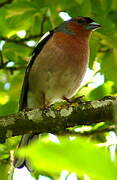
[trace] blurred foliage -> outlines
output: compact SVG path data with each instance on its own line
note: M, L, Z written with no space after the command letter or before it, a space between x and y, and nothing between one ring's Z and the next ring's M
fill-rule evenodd
M92 100L101 98L106 95L110 95L117 96L117 0L53 0L55 1L47 0L0 0L0 116L16 113L18 110L18 103L25 69L27 62L30 58L35 45L43 34L59 25L63 20L60 16L60 12L66 12L69 16L73 17L80 16L89 16L102 25L102 28L95 32L93 32L92 38L90 42L90 50L91 48L89 65L90 71L90 76L88 73L88 80L83 83L79 91L76 96L82 95L84 94L86 100ZM91 150L89 145L83 145L83 151L82 153L78 147L82 141L80 138L77 146L78 152L83 159L82 160L85 164L83 169L81 160L80 163L77 156L77 162L78 166L76 172L80 172L80 170L84 170L81 172L91 175L86 167L93 168L91 164L93 159L96 155L95 151L91 158L90 156L86 157L84 153L85 148L89 148L89 152ZM0 145L0 159L1 163L4 160L9 159L10 150L14 149L18 141L17 138L14 141L14 145L12 145L12 140L9 140L9 143L5 143L4 145ZM114 179L114 169L106 158L99 152L102 159L99 164L95 164L97 177L99 177L99 173L100 169L98 169L101 163L102 171L106 172L103 162L107 163L107 169L112 169L112 172L110 172L110 177ZM54 154L54 149L52 144L48 144L49 148L48 153L53 153L53 157L60 158ZM66 142L63 141L62 150L66 150L69 149L67 146L68 141ZM3 172L2 167L0 162L0 173ZM100 135L106 138L100 138L101 139L107 139L105 134ZM68 169L71 170L73 163L70 164ZM61 164L65 163L66 159L63 158ZM72 154L73 159L76 157ZM53 159L52 158L52 162L48 161L53 164ZM99 135L97 135L98 140L99 140ZM108 178L103 177L104 180ZM76 164L74 166L76 169Z
M70 174L71 172L75 172L80 176L81 176L86 173L89 177L96 180L97 179L103 180L106 179L106 180L117 179L117 159L113 162L111 161L110 156L108 151L105 151L96 147L96 145L85 138L81 138L71 139L67 137L58 137L55 142L50 141L49 138L45 137L45 138L40 139L31 144L32 145L28 148L23 149L19 151L20 156L26 156L31 162L31 163L35 169L40 170L46 171L50 173L56 174L63 170L68 170ZM38 165L41 164L41 166ZM109 171L106 170L109 169ZM101 166L98 165L100 164ZM54 168L54 173L53 171Z

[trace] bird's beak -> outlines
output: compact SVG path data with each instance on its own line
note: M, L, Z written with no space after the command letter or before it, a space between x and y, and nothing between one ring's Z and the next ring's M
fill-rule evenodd
M101 25L97 23L93 22L92 22L88 24L86 28L86 29L90 30L94 30L101 27Z

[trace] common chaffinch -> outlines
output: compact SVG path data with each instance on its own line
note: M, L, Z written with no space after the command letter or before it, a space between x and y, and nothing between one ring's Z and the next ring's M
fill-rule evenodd
M92 31L100 27L100 24L98 24L88 17L76 17L64 22L59 26L53 30L49 32L49 34L41 41L39 43L33 52L33 55L27 67L25 74L21 95L20 102L20 110L27 108L39 108L39 107L43 108L63 99L69 99L75 94L78 89L86 71L87 66L89 57L89 42L90 36ZM32 135L27 134L22 137L21 143L20 141L20 146L27 144ZM15 167L23 167L23 165L26 165L26 161L24 159L20 159L15 162Z

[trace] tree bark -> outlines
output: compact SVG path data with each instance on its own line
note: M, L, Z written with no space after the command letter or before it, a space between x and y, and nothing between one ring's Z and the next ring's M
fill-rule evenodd
M17 114L9 115L4 117L0 117L0 141L3 142L6 138L14 136L21 135L28 133L40 133L47 132L61 134L61 133L66 131L66 128L81 125L89 125L101 122L110 122L114 123L117 117L115 117L117 106L117 97L113 97L107 96L109 97L104 97L103 99L94 101L84 101L80 103L76 103L64 105L58 109L55 109L53 106L47 110L47 109L44 110L40 109L36 109L25 111L18 112Z

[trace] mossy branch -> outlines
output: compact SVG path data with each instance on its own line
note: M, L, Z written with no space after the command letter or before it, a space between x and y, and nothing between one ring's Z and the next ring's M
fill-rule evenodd
M58 110L52 107L51 108L47 110L35 109L32 110L19 112L16 114L11 115L3 117L0 117L0 141L3 142L8 137L9 137L26 134L27 133L39 133L48 132L53 133L60 134L66 131L66 128L81 125L89 125L101 122L115 122L115 110L117 107L117 97L106 97L102 99L94 101L83 101L82 103L78 104L79 103L65 105Z

